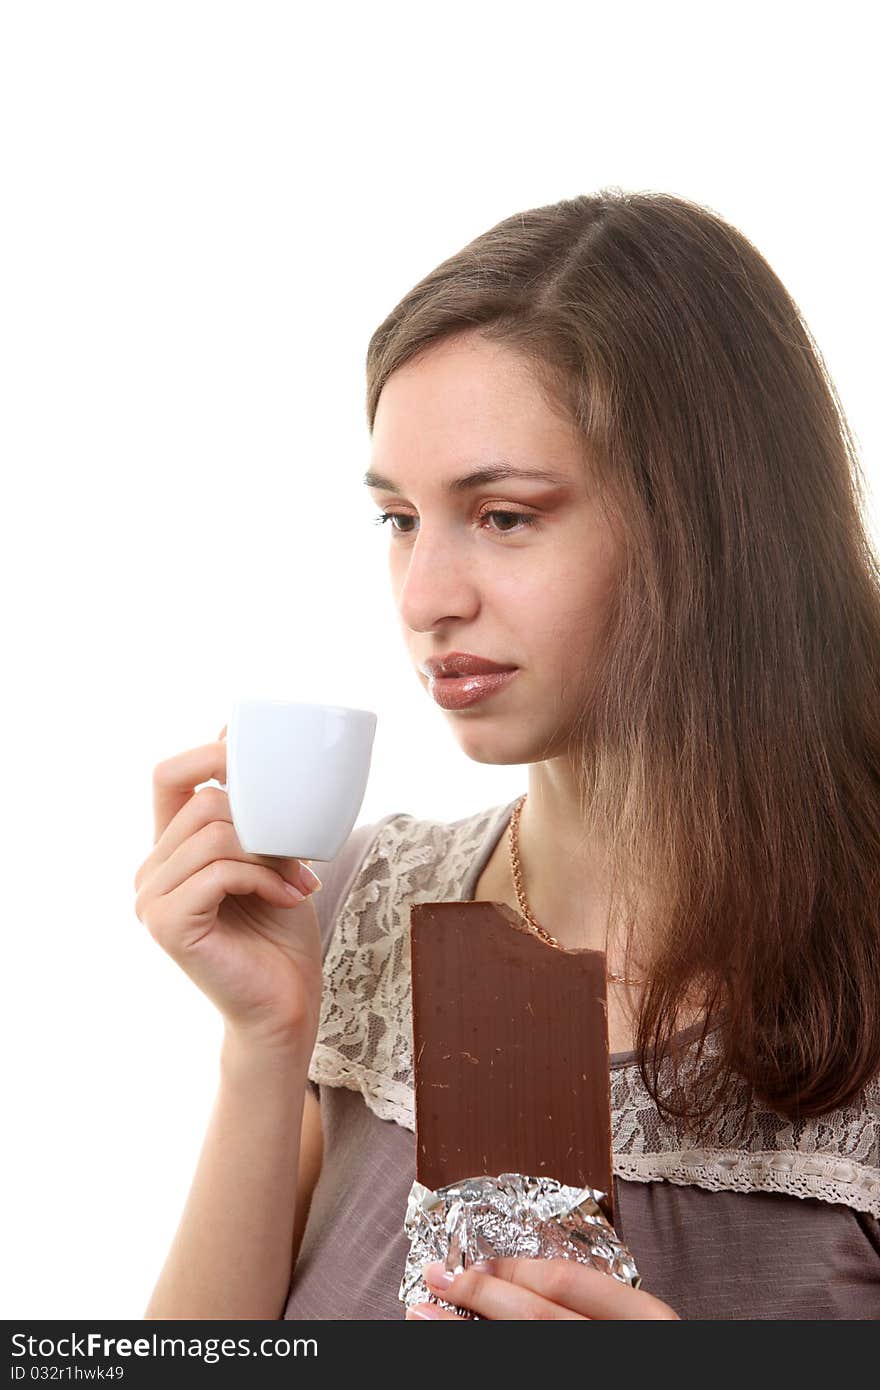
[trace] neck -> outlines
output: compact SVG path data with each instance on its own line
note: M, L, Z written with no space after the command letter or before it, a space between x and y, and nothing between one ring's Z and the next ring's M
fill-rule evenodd
M608 924L610 901L605 845L596 840L590 841L583 832L576 793L568 764L559 758L529 765L529 791L519 819L519 854L523 887L528 906L535 920L566 948L588 948L608 952ZM621 967L609 959L609 967L619 971Z

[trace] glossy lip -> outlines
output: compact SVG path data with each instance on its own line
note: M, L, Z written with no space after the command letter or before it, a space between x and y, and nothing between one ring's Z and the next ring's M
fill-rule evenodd
M468 653L453 651L441 657L431 657L426 659L423 666L423 673L431 678L480 675L511 671L519 668L509 664L502 664Z
M475 675L453 677L431 676L429 684L430 693L438 705L447 710L460 710L473 705L498 692L513 680L518 673L519 668L514 668Z

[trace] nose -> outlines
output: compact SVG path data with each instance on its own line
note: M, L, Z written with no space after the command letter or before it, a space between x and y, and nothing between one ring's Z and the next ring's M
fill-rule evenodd
M450 620L471 620L479 609L478 590L472 567L468 565L460 547L449 533L431 532L422 527L404 555L392 556L392 568L398 611L402 622L412 631L427 632Z

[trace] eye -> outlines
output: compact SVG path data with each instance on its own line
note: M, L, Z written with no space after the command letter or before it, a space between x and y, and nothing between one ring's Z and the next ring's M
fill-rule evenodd
M520 523L523 528L536 525L539 518L530 514L498 509L490 509L482 513L480 520L484 520L489 517L505 518ZM389 511L380 513L374 518L374 523L380 526L391 519L395 521L399 519L413 521L417 519L407 514L403 514ZM496 534L505 535L519 533L520 527L502 528ZM412 530L401 530L398 526L393 526L392 533L398 535L407 535L412 534Z

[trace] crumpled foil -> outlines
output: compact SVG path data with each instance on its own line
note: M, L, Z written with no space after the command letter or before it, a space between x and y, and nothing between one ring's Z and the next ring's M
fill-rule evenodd
M578 1188L549 1177L505 1173L496 1177L476 1176L433 1190L414 1180L408 1198L404 1229L411 1241L398 1297L407 1306L428 1301L472 1320L480 1315L440 1298L423 1282L422 1265L439 1259L450 1273L458 1273L477 1261L498 1256L575 1259L638 1289L641 1281L633 1257L620 1240L599 1205L606 1194L589 1187Z

